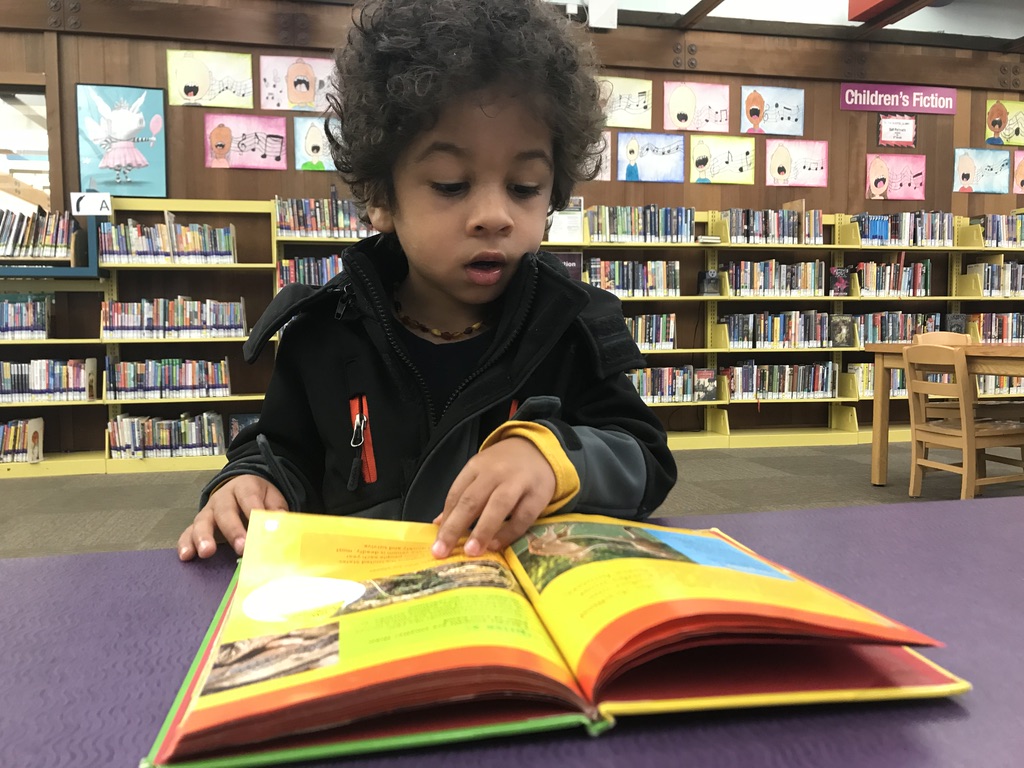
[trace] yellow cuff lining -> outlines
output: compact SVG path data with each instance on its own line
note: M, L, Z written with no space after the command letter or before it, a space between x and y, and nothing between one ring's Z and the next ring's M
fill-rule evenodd
M564 507L580 490L580 482L578 474L555 435L547 428L538 423L526 421L507 421L488 436L481 446L480 451L506 438L520 437L528 440L542 453L554 472L556 481L556 487L550 502L543 511L542 515L550 514Z

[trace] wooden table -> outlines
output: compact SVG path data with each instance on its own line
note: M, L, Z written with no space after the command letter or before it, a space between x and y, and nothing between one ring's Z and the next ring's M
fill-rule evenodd
M907 345L900 343L868 343L864 345L865 350L874 354L875 383L873 398L871 483L875 486L885 486L887 481L889 417L889 403L890 393L888 383L890 370L904 367L903 350ZM964 347L967 359L968 371L973 374L990 374L1024 376L1024 345L998 344L971 344Z

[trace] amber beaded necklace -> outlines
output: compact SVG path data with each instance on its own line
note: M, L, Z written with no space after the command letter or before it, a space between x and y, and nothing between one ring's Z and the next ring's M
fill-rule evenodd
M397 316L404 325L412 329L429 334L447 341L456 340L468 336L484 327L484 321L479 321L471 325L460 331L443 331L439 329L430 327L418 321L403 313L401 303L396 299L394 302L394 308Z

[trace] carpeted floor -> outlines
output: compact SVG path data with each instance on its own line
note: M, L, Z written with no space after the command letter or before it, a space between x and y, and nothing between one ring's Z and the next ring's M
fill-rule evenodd
M0 480L0 557L11 557L174 547L178 536L195 514L197 495L211 473L178 472L134 475L97 475L60 478ZM676 453L681 480L657 515L663 518L710 512L744 513L775 509L793 509L884 504L906 501L909 476L909 443L890 445L889 485L875 488L869 482L870 446L689 451ZM959 478L947 472L926 475L922 500L959 499ZM985 489L985 496L1024 495L1024 483L1010 483ZM990 472L1003 471L992 464Z

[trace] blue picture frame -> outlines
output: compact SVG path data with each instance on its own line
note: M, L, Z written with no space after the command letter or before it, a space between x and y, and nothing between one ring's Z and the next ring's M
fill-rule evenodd
M167 146L165 128L165 91L161 89L127 86L78 83L76 88L79 182L79 191L97 191L119 196L158 198L167 198Z

